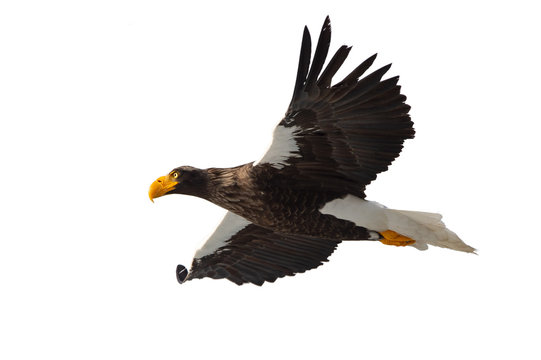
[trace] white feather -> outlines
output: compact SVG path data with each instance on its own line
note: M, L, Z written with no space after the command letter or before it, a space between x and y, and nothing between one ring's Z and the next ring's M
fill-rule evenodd
M379 232L391 230L415 240L413 246L420 250L424 250L428 248L427 244L450 249L467 252L474 252L475 249L466 244L453 232L446 228L445 224L441 221L442 217L440 214L423 212L389 209L375 202L364 200L352 195L348 195L341 199L336 199L324 205L320 210L321 213L333 215L338 218L348 220L353 222L357 225Z
M324 214L329 214L341 219L352 221L357 225L371 230L380 231L389 230L385 212L386 208L380 204L376 202L364 200L352 195L348 195L343 198L331 201L324 205L319 211Z
M252 223L247 220L231 212L227 212L220 224L217 227L215 231L195 254L194 258L199 258L213 253L220 248L224 246L231 237L243 229L248 225Z
M261 159L254 163L254 166L258 164L267 163L278 169L281 169L289 164L286 163L289 158L300 157L298 144L295 139L295 135L301 128L297 126L286 127L278 125L273 132L273 141L266 152Z

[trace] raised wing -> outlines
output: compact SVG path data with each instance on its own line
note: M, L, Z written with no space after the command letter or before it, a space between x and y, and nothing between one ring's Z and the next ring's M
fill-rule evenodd
M273 282L278 278L302 272L319 266L330 256L340 242L301 236L280 234L253 224L238 215L228 212L214 233L196 254L189 272L181 264L177 268L177 278L181 283L191 279L208 277L216 279L225 278L239 285L246 283L261 285L266 281Z
M304 29L297 77L292 100L285 116L275 129L273 141L268 151L256 164L261 169L272 167L288 178L290 184L303 188L327 189L341 193L349 193L363 198L366 185L376 178L377 174L384 171L399 154L405 139L414 137L413 124L408 114L410 107L405 103L406 97L399 92L398 77L381 80L391 65L381 68L359 80L372 64L377 55L367 59L340 82L331 85L332 79L347 57L351 47L341 46L323 70L330 43L331 34L330 19L326 17L311 66L311 41L308 29Z

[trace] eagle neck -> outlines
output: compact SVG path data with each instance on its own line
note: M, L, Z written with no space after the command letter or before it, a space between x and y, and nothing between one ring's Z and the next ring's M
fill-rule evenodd
M208 194L208 200L226 209L239 214L246 205L246 201L253 200L253 187L252 180L250 176L251 163L231 168L211 168L207 169L208 177L208 184L207 188Z

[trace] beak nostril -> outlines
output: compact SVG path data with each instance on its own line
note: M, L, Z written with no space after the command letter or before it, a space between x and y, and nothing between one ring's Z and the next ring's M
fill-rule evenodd
M172 190L174 184L170 182L167 176L161 176L153 182L152 183L149 189L149 196L151 200L162 196L168 193Z

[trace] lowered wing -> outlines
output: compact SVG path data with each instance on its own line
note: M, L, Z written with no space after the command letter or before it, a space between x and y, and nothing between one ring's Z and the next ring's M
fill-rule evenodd
M196 252L190 271L180 264L177 268L177 278L180 283L191 279L208 277L216 279L225 278L239 285L246 283L261 285L266 281L273 282L278 278L302 272L319 267L332 253L340 242L295 235L284 235L256 225L235 214L228 212L213 234L202 247Z

